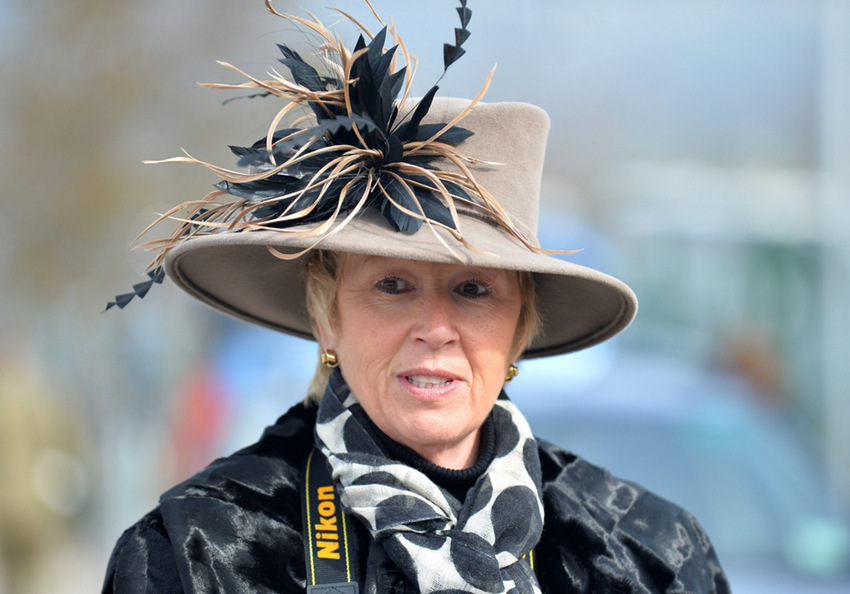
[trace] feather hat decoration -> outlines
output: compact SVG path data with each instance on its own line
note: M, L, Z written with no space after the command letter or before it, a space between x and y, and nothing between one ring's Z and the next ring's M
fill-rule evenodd
M242 84L204 84L218 89L259 89L253 96L275 96L287 101L271 122L267 135L249 147L230 147L243 171L233 171L186 156L156 162L163 163L193 163L203 165L221 178L214 191L199 200L185 202L160 215L144 232L168 218L178 223L169 237L140 244L157 254L148 267L149 280L135 285L132 292L118 296L106 306L124 308L134 297L143 297L154 283L162 283L164 259L173 248L191 238L215 233L272 230L315 238L312 246L294 254L275 253L282 258L296 258L332 234L340 231L364 209L376 209L398 232L414 234L423 226L446 229L464 245L470 245L463 235L457 211L458 203L481 211L530 249L538 250L518 231L503 208L475 179L468 166L477 162L466 156L457 148L474 133L458 125L486 93L493 71L479 93L453 121L423 124L438 90L436 83L411 106L410 91L416 63L393 25L385 26L368 0L364 0L383 27L375 35L349 13L335 9L362 32L350 51L336 34L307 11L309 18L280 13L266 0L267 10L319 36L324 72L320 72L291 47L279 43L280 61L289 71L289 78L273 71L262 81L229 64L221 63L247 77ZM460 0L454 44L444 43L444 72L465 53L463 45L470 35L468 27L472 13L465 0ZM290 127L278 127L298 109L306 108L309 114ZM455 171L444 171L433 164L439 159L455 164ZM385 49L388 34L394 44Z

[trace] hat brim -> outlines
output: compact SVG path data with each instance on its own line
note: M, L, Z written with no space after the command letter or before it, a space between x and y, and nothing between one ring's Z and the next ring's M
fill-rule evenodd
M414 234L397 232L377 213L365 212L348 224L342 232L325 237L317 247L333 251L532 272L535 278L537 306L542 322L540 334L522 355L526 358L542 357L579 350L599 343L617 334L631 322L637 310L637 300L628 285L604 273L544 254L532 252L518 242L506 241L504 231L488 221L461 216L463 237L473 238L472 249L461 245L444 230L438 231L456 253L450 253L429 228L424 227ZM293 254L315 245L316 239L275 231L255 231L239 233L224 233L194 238L169 252L165 265L168 275L179 287L208 305L238 318L295 336L313 339L305 298L302 258L287 260L274 256L270 248L282 253Z

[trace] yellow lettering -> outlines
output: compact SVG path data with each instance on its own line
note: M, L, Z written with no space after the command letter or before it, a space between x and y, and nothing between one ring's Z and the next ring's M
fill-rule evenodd
M314 529L317 531L331 531L336 532L338 531L336 519L336 516L329 517L322 517L318 518L319 523L314 525Z
M336 511L334 503L331 501L322 501L318 506L318 510L320 515L326 517L334 515Z
M316 539L334 540L338 540L339 538L338 534L336 533L317 533Z
M316 554L321 559L340 559L338 527L336 514L337 510L334 501L334 492L333 485L318 487L316 491L319 502L317 507L318 513L317 521L314 525L315 534Z
M317 540L317 557L325 559L340 559L339 548L339 543L331 540Z

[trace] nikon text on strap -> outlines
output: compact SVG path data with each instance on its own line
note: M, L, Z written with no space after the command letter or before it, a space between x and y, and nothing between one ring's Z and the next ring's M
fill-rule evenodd
M360 594L356 576L356 543L351 540L349 534L348 518L343 512L325 457L315 447L308 456L305 466L302 500L302 514L304 530L307 589L308 594Z

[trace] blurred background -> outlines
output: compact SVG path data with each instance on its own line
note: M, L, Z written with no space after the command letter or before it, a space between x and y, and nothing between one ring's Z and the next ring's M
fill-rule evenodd
M774 495L753 494L750 507L736 505L747 478L776 467L784 478L765 482L775 496L800 488L800 521L775 561L824 587L847 569L850 539L841 519L850 482L850 202L850 3L842 0L489 0L473 2L467 53L441 81L441 94L471 97L498 63L487 101L516 100L538 103L552 116L541 233L545 247L583 250L572 259L616 275L634 287L642 305L635 324L616 340L576 355L523 364L512 388L541 434L685 504L704 523L729 568L754 560L731 530L783 532L793 514L790 502L775 519L753 520ZM183 148L198 158L232 167L228 144L244 145L262 136L277 106L270 98L222 102L234 94L201 88L196 82L242 82L215 60L226 60L257 76L276 66L276 42L305 39L256 0L149 0L145 2L0 0L0 592L97 592L111 548L123 529L156 504L158 494L222 454L249 443L302 395L316 360L316 345L226 320L165 284L122 311L102 312L108 300L142 279L149 254L127 249L156 213L209 190L215 179L203 169L184 165L143 165L142 160L175 157ZM380 16L393 16L410 50L421 59L414 89L423 92L441 75L443 42L453 41L456 1L373 1ZM684 470L674 472L680 486L650 473L682 463L725 489L710 497L718 520L686 491L707 492ZM664 458L696 434L691 423L700 423L704 445L720 445L725 457L694 462ZM645 429L607 453L591 442L616 443L603 437L625 411ZM676 424L670 442L633 460L622 455L656 434L660 419ZM320 1L278 2L274 6L289 13L305 6L329 23L338 19ZM337 2L371 26L375 23L363 1ZM761 449L769 453L730 475L730 461ZM748 443L763 433L780 437ZM599 427L582 439L580 428Z

